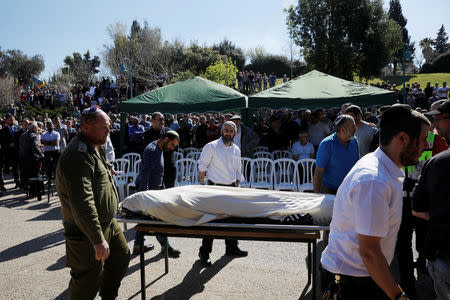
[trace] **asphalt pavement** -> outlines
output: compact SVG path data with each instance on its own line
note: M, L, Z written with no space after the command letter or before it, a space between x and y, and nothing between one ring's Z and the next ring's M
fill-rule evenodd
M301 294L307 282L307 270L306 263L307 245L298 243L247 241L241 241L239 245L241 249L250 252L247 258L232 258L225 256L224 240L215 240L211 257L213 265L205 270L199 265L198 250L201 244L201 239L183 238L170 238L170 244L181 251L181 256L176 259L169 259L169 272L165 274L163 256L160 252L160 247L154 237L146 237L146 243L154 243L155 249L146 254L146 287L147 299L307 299L311 299L311 286L307 288L303 296ZM59 200L55 192L48 204L46 196L39 202L36 198L28 199L15 187L11 179L6 179L6 191L0 198L0 299L67 299L67 288L70 278L69 270L65 265L65 249ZM120 287L118 299L141 299L140 286L139 257L132 255L128 271ZM431 280L428 276L422 275L417 282L420 300L434 299ZM125 234L131 250L133 245L134 232L129 225ZM318 245L320 251L322 243Z

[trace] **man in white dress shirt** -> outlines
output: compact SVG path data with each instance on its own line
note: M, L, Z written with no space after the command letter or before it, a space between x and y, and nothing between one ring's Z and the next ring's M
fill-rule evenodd
M47 129L48 130L41 135L41 143L45 146L43 147L44 159L44 165L48 179L49 181L54 177L57 163L60 155L60 136L59 132L55 131L53 123L48 119L46 123Z
M217 140L212 141L204 146L199 161L199 178L200 184L205 184L205 175L208 180L208 185L234 186L239 187L242 176L241 165L241 155L239 147L233 143L233 139L236 134L237 129L235 123L228 121L223 124L221 131L221 137ZM202 265L206 267L211 266L211 262L209 256L212 250L213 238L204 238L199 251L199 255ZM237 240L231 239L225 239L226 249L226 255L241 257L245 257L248 253L239 249Z
M389 265L393 259L397 236L402 216L402 189L404 174L400 167L416 164L425 146L430 123L423 115L403 105L396 105L385 111L380 122L380 147L374 152L367 154L357 162L347 175L337 191L334 206L328 245L322 254L321 262L327 277L339 286L339 295L336 299L399 299L404 300L408 298L396 281L389 270Z

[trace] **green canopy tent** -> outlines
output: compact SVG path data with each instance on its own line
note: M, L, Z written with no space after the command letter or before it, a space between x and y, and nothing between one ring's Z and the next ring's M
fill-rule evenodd
M228 110L238 110L247 108L247 97L243 94L233 89L209 80L196 76L196 77L172 84L153 90L128 100L121 103L120 107L121 115L121 129L126 127L126 113L149 113L159 111L162 113L180 113L203 112L216 112ZM121 151L123 148L125 135L125 131L121 130Z
M172 84L153 90L123 102L120 107L121 112L132 112L147 113L157 111L164 113L181 113L222 111L227 110L236 110L247 107L247 97L233 89L209 80L196 76L196 77Z
M252 109L264 108L279 109L285 108L296 109L306 108L306 109L339 107L344 103L351 102L361 107L368 107L376 105L395 104L395 93L387 90L341 79L315 70L308 73L281 85L272 88L249 97L248 102L248 107Z

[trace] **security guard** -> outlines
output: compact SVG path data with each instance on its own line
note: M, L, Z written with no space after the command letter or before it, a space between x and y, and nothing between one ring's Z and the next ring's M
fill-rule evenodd
M95 106L83 111L81 117L81 133L71 141L59 159L56 174L56 187L60 198L64 229L66 240L66 264L71 270L71 278L68 289L69 299L94 299L99 289L102 299L115 299L122 279L127 271L130 255L126 240L120 227L114 217L118 208L118 194L113 181L110 162L106 158L104 147L109 132L110 122L109 118L99 107Z

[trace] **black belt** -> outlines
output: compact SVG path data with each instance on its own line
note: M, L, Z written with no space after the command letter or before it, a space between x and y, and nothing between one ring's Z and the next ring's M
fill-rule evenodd
M212 181L208 179L208 185L224 186L229 186L236 187L236 182L234 182L230 184L221 184L215 183Z

